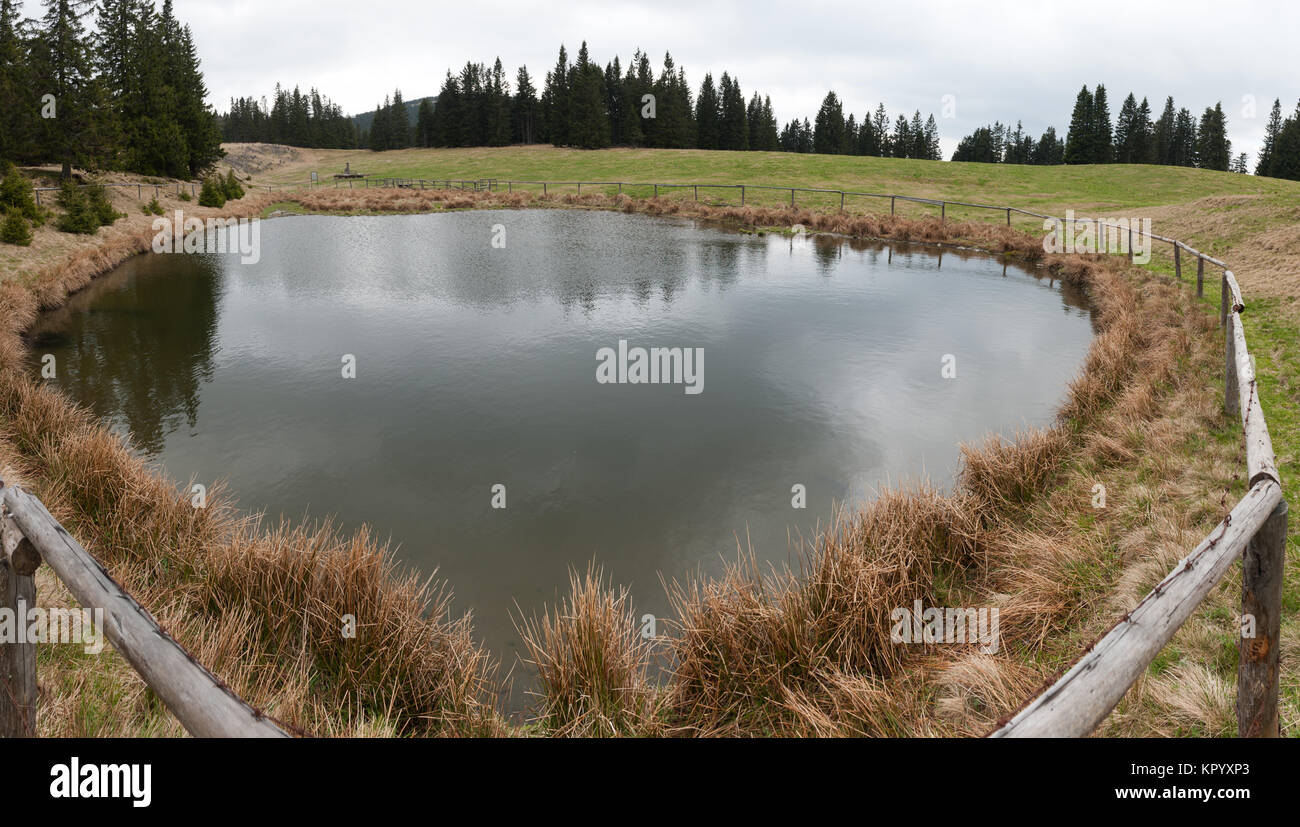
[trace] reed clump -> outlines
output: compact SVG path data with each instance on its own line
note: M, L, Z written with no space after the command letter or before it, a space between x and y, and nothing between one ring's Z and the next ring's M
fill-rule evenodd
M548 733L564 736L658 735L658 701L647 677L652 655L650 641L643 637L626 588L613 586L605 577L602 569L591 563L583 575L570 569L570 595L537 617L516 619L516 627L525 648L527 663L536 671L539 687L536 720Z

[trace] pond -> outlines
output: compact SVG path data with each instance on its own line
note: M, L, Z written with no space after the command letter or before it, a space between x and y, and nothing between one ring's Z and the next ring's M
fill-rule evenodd
M32 372L52 353L59 387L124 432L177 482L227 480L242 507L292 518L335 516L348 529L367 523L408 563L451 582L457 610L473 609L477 634L510 668L519 644L509 616L515 605L530 613L566 593L567 571L597 560L615 582L630 586L638 614L668 612L661 580L716 573L744 545L761 560L782 562L843 504L861 503L880 485L928 477L940 485L951 482L960 442L1050 422L1094 335L1090 310L1079 291L992 256L927 247L742 233L690 221L570 209L402 216L277 218L262 225L260 262L244 264L239 255L146 254L128 262L40 320L33 332ZM641 356L653 357L657 382L617 382L642 377ZM793 507L802 485L807 507Z

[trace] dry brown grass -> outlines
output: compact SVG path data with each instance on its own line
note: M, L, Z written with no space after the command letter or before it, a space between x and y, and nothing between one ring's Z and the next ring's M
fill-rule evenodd
M658 701L647 676L651 658L651 643L641 637L627 590L607 583L602 570L592 563L583 575L570 570L570 596L552 609L545 610L540 618L517 619L516 625L527 654L527 661L536 671L540 690L536 721L549 733L561 736L657 735Z

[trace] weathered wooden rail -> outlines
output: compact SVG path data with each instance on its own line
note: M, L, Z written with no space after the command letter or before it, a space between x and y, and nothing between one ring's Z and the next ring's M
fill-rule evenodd
M1248 491L1217 527L1144 598L1089 647L1056 682L999 725L990 737L1076 737L1088 734L1104 720L1239 557L1242 561L1242 636L1239 641L1237 712L1239 736L1278 736L1279 642L1287 509L1240 315L1247 309L1238 282L1226 263L1179 241L1127 224L1047 215L1013 207L893 194L828 189L739 184L688 184L386 178L364 178L361 187L514 191L518 187L540 187L543 196L560 187L606 187L623 193L640 188L658 198L661 192L691 190L697 202L701 189L737 192L742 206L749 191L789 193L792 206L798 192L837 196L842 212L849 197L889 200L891 216L901 202L939 207L939 219L946 220L949 206L1003 213L1009 227L1014 214L1054 222L1058 232L1068 222L1093 224L1099 232L1110 228L1127 241L1127 253L1132 259L1135 233L1172 246L1176 278L1182 279L1183 253L1197 260L1196 292L1202 296L1206 264L1221 269L1220 318L1225 344L1225 414L1240 416L1245 438ZM10 518L0 521L6 539L0 561L0 595L10 606L20 599L33 601L32 573L43 556L83 605L106 608L108 636L192 734L284 736L277 725L247 706L176 644L50 516L36 498L0 483L0 497ZM0 663L0 732L31 732L35 718L35 654L10 645ZM268 186L267 191L300 189L299 185Z
M0 537L3 541L0 565L0 610L10 610L24 623L29 610L36 606L34 574L44 560L84 609L103 609L103 623L100 631L139 674L190 734L200 737L284 737L288 735L276 723L240 699L162 629L153 617L116 583L104 568L53 518L38 499L19 488L0 483ZM36 643L28 641L0 646L0 736L35 736L38 688L36 678Z

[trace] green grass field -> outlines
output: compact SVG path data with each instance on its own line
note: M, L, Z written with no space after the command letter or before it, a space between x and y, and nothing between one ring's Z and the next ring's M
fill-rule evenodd
M490 178L541 181L614 181L685 184L700 183L790 186L901 194L1010 205L1041 212L1069 205L1080 210L1150 207L1184 203L1211 195L1257 197L1279 207L1300 203L1300 183L1184 168L1137 165L1096 165L1044 167L953 163L862 157L780 153L689 150L623 149L588 151L536 146L498 148L414 149L378 153L367 150L300 150L300 159L255 177L258 184L303 183L313 170L326 182L347 163L366 176L438 179L471 179Z

